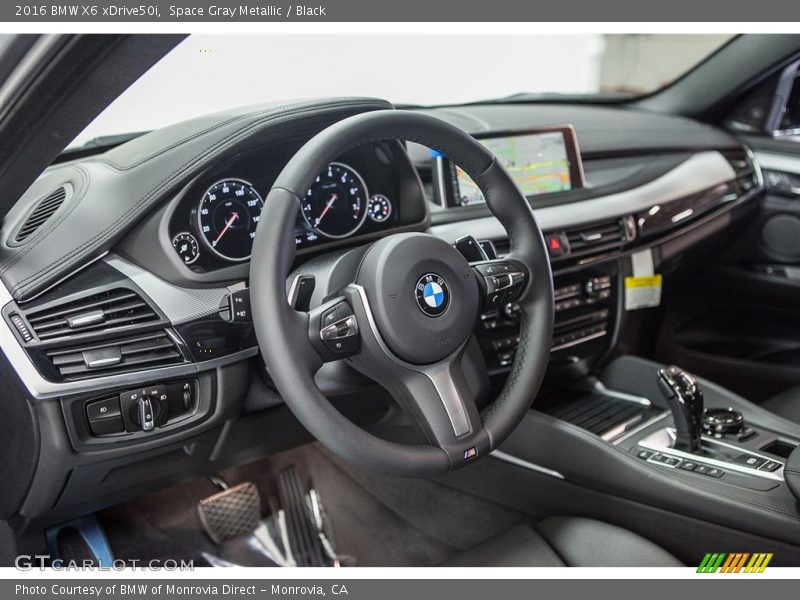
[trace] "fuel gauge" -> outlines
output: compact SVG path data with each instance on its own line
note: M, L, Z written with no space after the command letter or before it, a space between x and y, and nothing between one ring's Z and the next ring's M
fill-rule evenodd
M392 205L390 200L385 195L379 194L375 194L370 199L368 209L368 216L374 221L380 223L385 222L390 217L392 210Z
M186 265L189 265L195 262L199 256L199 247L197 239L191 234L187 232L180 232L172 239L172 244L178 254Z

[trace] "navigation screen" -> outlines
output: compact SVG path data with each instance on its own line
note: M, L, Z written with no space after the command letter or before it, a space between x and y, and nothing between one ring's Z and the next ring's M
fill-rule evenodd
M478 140L484 145L498 158L509 172L526 197L568 191L582 186L576 154L569 148L574 148L572 138L568 143L564 132L571 133L570 129L559 129L545 132L499 137L489 137ZM467 206L486 203L483 195L475 183L462 169L448 162L452 183L452 197L448 199L447 206Z

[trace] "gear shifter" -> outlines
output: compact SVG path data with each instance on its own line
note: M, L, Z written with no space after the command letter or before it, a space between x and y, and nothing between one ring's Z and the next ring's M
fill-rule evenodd
M676 438L674 448L695 453L699 452L702 430L702 417L704 409L704 403L703 394L694 378L683 370L675 366L669 366L658 371L658 382L661 390L668 402L676 427Z

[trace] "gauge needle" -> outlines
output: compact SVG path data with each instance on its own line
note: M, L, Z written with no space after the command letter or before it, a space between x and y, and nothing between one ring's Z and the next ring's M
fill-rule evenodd
M321 222L326 214L332 207L337 198L337 194L333 194L320 215L317 220L317 226Z
M213 243L215 246L223 236L239 217L238 213L234 212L230 216L226 222L224 227Z

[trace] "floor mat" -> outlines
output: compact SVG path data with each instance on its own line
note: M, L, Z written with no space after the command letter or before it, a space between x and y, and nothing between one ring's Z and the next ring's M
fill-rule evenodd
M334 544L339 553L354 557L360 566L432 566L440 564L455 554L526 519L523 515L428 480L395 478L361 471L342 461L316 443L273 456L258 462L224 471L221 476L230 486L245 481L254 481L264 499L277 494L276 477L282 469L295 464L305 486L311 480L319 493L329 518ZM202 564L200 552L214 553L216 547L202 531L196 510L197 501L217 491L212 484L204 480L195 480L98 513L116 558L147 560L154 558L195 558L195 564Z

